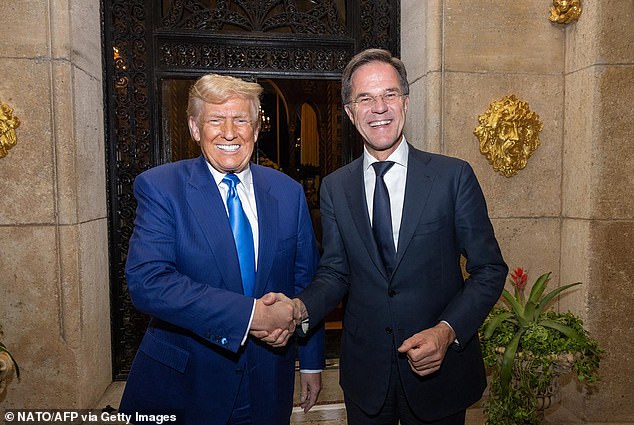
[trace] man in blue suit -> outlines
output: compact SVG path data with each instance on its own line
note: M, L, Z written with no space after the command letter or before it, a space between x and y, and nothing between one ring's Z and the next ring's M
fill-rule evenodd
M284 174L249 162L258 136L261 86L228 76L205 75L194 84L189 93L188 120L191 136L201 146L202 154L199 158L161 165L138 175L134 187L138 205L133 235L130 240L126 271L129 292L135 307L152 317L131 368L119 412L133 414L133 423L159 423L156 414L175 414L179 424L210 425L288 425L292 408L295 362L299 351L302 408L307 411L315 404L321 387L321 370L324 366L323 327L299 342L292 336L295 326L292 304L279 300L281 294L292 296L301 291L312 279L318 262L318 254L304 193L300 185ZM278 341L272 348L258 338Z
M355 56L343 71L342 98L346 112L364 140L364 152L361 157L323 179L320 194L323 241L323 255L313 283L294 301L304 321L302 328L313 326L346 297L341 345L340 382L344 393L349 425L420 424L453 425L464 424L466 408L481 398L486 382L477 330L501 294L507 272L488 214L482 191L469 164L461 160L417 150L406 141L403 131L409 100L409 87L404 64L385 50L369 49ZM466 281L461 268L461 255L466 259Z

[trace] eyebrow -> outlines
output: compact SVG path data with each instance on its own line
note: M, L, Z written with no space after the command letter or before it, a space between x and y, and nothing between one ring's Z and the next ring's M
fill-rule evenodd
M217 112L213 112L205 115L203 116L206 118L249 118L250 114L245 112L245 113L228 114Z
M393 88L389 88L383 89L382 93L392 92L394 91L399 92L402 90L398 87L391 87ZM368 92L363 92L356 95L358 96L354 97L357 98L363 96L374 96L374 95Z

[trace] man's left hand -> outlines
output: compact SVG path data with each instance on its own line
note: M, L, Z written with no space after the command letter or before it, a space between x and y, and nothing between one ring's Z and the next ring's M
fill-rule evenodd
M411 368L413 372L420 376L427 376L439 370L448 348L455 339L455 335L452 329L444 323L440 323L435 326L417 333L405 340L398 350L401 353L406 353Z
M300 405L306 414L316 403L321 390L321 373L300 373L300 383L301 387L300 394Z

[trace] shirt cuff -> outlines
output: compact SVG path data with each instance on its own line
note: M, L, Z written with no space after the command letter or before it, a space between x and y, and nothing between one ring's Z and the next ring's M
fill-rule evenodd
M307 334L309 329L309 319L308 317L303 320L302 319L301 326L302 332L305 334Z
M253 302L252 309L247 328L244 336L240 345L244 346L249 335L249 333L254 315L256 303L256 299L253 299Z
M324 370L318 369L320 370L304 369L300 369L300 373L320 373Z
M447 325L453 332L456 337L454 340L454 344L460 346L460 344L457 338L457 336L454 329L453 328L447 321L443 320L441 320L441 323L443 323Z

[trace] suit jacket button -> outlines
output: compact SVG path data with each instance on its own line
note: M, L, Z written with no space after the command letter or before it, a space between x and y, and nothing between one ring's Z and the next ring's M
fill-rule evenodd
M220 342L222 345L226 345L227 343L227 338L223 338L225 337L221 338Z
M392 334L393 330L391 327L387 327L386 326L385 331L387 334Z
M390 297L394 297L397 293L398 292L392 289L389 289L388 292L388 296Z

